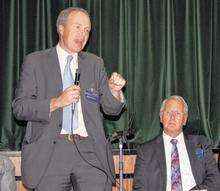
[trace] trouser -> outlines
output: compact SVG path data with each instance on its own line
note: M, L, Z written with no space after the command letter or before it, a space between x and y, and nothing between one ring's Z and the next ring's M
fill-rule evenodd
M48 167L38 186L33 191L72 191L70 190L79 191L112 191L112 184L106 174L102 169L100 162L97 157L95 153L94 146L91 139L88 137L81 140L75 140L75 143L70 141L63 138L59 138L56 144L55 149Z

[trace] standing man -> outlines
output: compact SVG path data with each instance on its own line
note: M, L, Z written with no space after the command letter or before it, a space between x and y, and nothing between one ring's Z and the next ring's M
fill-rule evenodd
M115 180L114 173L114 167L110 145L106 140L103 127L103 117L101 111L109 115L119 115L124 105L123 94L121 90L125 84L125 80L118 73L114 72L109 80L108 79L103 64L103 60L95 55L82 51L88 40L91 29L91 23L89 15L84 9L78 8L67 8L60 13L57 19L57 31L59 35L59 42L56 47L46 50L33 53L27 56L23 64L19 85L16 91L16 96L13 102L13 109L15 116L19 119L28 121L27 127L22 149L22 178L24 185L37 191L70 191L73 186L74 191L110 191ZM77 77L76 79L74 73L78 73ZM78 86L76 81L80 81Z
M153 140L141 146L138 151L135 169L134 180L134 191L176 191L188 191L192 189L205 189L209 191L220 191L220 176L217 167L217 165L213 158L211 145L208 142L204 136L188 135L189 136L183 134L183 127L186 123L188 116L188 106L182 97L178 96L172 96L163 101L160 111L160 120L163 125L163 133Z

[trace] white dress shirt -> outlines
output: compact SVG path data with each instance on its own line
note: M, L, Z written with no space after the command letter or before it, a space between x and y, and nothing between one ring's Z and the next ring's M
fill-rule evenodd
M85 137L88 136L85 126L85 125L82 112L81 99L79 99L78 106L78 119L79 127L77 129L73 130L73 134L78 134ZM59 42L56 47L56 52L57 50L58 57L61 73L62 78L63 80L64 69L67 62L66 57L71 54L67 53L64 49L60 47ZM73 58L70 64L71 68L72 75L74 80L76 70L78 67L78 54L76 53L71 55L73 56ZM62 127L61 134L67 134L67 133Z
M182 184L183 191L189 191L192 187L196 186L196 184L192 171L189 158L184 139L184 137L183 133L180 133L175 139L179 140L178 141L177 144L178 154L179 152L180 170L181 174ZM163 132L163 137L165 152L166 163L167 169L167 182L166 191L171 191L171 153L172 145L170 141L171 141L172 137Z

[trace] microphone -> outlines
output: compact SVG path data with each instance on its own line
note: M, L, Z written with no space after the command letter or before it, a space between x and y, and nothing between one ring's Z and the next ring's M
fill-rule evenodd
M124 143L125 143L129 140L133 139L134 138L134 134L133 130L131 130L130 128L124 131L117 131L113 133L113 134L108 137L108 140L109 138L110 142L113 142L120 139L121 137Z
M78 87L80 80L80 71L77 67L75 75L74 85L77 85ZM76 103L75 102L72 106L72 111L74 114L75 106L76 108Z
M77 69L76 70L75 76L74 85L78 85L77 86L79 85L80 77L80 71L81 70Z
M72 115L71 120L71 134L73 134L73 118L76 107L76 103L72 103L71 106ZM80 77L80 71L77 67L75 74L74 86L75 85L79 86L77 85L79 85Z

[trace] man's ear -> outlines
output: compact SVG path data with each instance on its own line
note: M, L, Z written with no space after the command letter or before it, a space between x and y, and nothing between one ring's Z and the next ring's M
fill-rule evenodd
M63 25L59 25L58 28L58 33L61 35L63 35L64 31L64 26Z
M184 115L183 122L183 126L185 126L188 118L188 115Z
M163 115L161 111L160 113L160 123L162 123L162 115Z

